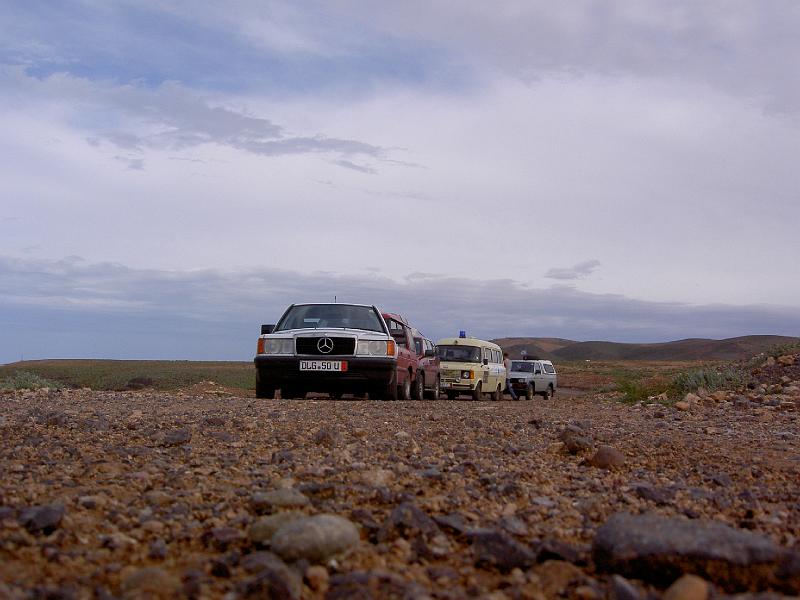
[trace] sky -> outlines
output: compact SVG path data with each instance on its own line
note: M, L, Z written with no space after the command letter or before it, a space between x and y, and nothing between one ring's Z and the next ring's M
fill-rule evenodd
M232 1L228 3L72 0L51 2L0 3L0 363L32 358L154 358L244 360L252 357L260 323L273 323L292 302L352 301L401 312L433 340L464 330L479 337L536 336L639 342L761 334L800 335L800 240L800 71L800 6L792 0L758 3L729 0L654 2L603 1L407 2L400 3Z

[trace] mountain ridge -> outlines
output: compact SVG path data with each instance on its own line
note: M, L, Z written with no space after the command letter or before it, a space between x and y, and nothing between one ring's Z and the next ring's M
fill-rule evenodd
M557 360L733 360L746 359L779 345L800 343L800 337L769 335L749 335L723 339L697 338L689 338L665 342L645 343L632 343L601 341L577 341L558 338L515 337L492 339L514 358L518 358L524 349L529 356Z

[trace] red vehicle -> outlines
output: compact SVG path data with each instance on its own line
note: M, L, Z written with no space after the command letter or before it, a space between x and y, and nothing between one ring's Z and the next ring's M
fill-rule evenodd
M415 398L421 400L425 397L435 400L440 396L440 368L439 366L440 360L437 354L435 344L418 330L413 327L412 331L416 352L419 364L417 372L415 391Z
M403 316L393 313L382 313L390 334L396 342L397 348L397 370L395 379L397 387L397 398L404 400L409 400L413 397L422 397L421 381L417 376L419 365L419 359L415 348L412 328Z

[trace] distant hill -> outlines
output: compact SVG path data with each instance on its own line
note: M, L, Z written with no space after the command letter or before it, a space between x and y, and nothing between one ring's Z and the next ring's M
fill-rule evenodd
M777 345L800 343L800 338L784 336L762 335L753 335L719 340L695 338L661 343L651 343L647 344L592 341L581 342L557 338L503 338L492 341L498 344L513 357L519 357L524 348L528 355L555 360L730 360L746 359Z

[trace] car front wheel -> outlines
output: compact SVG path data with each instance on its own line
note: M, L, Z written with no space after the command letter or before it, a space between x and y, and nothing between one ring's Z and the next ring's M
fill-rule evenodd
M402 400L411 400L411 379L410 374L404 379L403 383L400 387L400 393L399 395Z
M472 392L472 400L475 401L481 400L482 396L482 382L478 382L476 386Z
M530 401L533 400L535 391L533 385L529 383L526 389L525 396L526 400Z

